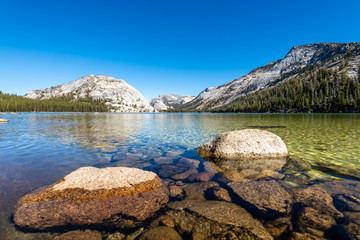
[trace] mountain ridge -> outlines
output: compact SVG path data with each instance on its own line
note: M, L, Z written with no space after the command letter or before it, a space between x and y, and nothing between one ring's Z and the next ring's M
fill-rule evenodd
M247 74L241 77L216 87L209 87L200 92L198 96L190 102L182 106L182 110L206 111L224 106L233 102L240 98L249 94L265 90L276 85L281 82L286 81L295 77L300 73L311 67L324 63L329 68L334 70L339 68L343 61L347 61L349 65L346 70L348 76L352 78L357 78L358 74L358 66L360 63L360 43L353 42L351 43L321 43L309 44L298 46L293 46L284 58L269 62L268 64L254 69Z
M26 98L37 99L49 99L71 94L75 99L80 98L89 97L95 100L102 100L110 107L110 111L115 112L152 112L156 111L148 102L139 91L121 79L116 79L113 77L105 75L101 75L95 76L91 74L73 81L41 90L34 90L25 95Z

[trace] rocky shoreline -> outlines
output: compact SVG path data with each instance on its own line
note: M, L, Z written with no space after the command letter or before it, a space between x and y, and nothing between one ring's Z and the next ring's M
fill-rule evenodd
M198 153L210 162L202 162L196 159L184 158L173 161L170 155L156 158L157 167L147 171L135 168L121 167L101 168L87 167L78 169L51 186L40 189L25 196L18 202L14 210L14 222L21 229L27 231L50 231L53 239L183 239L360 239L360 182L349 180L321 182L299 177L296 185L288 179L288 172L309 167L306 163L289 159L285 144L275 135L265 131L255 130L243 130L219 136L211 142L199 148Z

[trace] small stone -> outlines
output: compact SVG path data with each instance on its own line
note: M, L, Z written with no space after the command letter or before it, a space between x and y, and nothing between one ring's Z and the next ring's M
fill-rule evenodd
M8 120L4 119L0 119L0 123L10 122Z
M168 217L167 217L163 219L162 218L161 223L164 227L165 226L172 228L174 228L175 225L172 219Z
M106 239L107 240L124 240L126 237L126 235L122 233L118 232L115 233L111 234L109 234Z
M201 181L206 182L211 180L215 175L215 174L207 172L202 172L200 173L195 173L189 176L188 179L190 181Z
M188 165L180 164L162 164L161 166L160 164L159 174L161 177L166 178L172 177L172 176L183 173L189 170L190 169Z
M182 181L177 181L174 183L178 186L183 186L184 184L184 182Z
M173 151L169 151L165 153L165 155L166 157L177 158L181 156L181 155L185 152L180 150L177 150Z
M197 169L199 167L200 161L198 160L187 158L181 158L179 161L179 163L189 165L193 168Z
M182 240L181 236L172 228L167 227L163 226L159 226L148 230L143 233L139 238L139 240L156 240L154 239L161 240Z
M183 189L178 186L174 185L173 186L169 186L170 197L172 198L176 198L177 199L182 198L183 194Z
M277 172L270 170L265 170L267 169L263 170L262 169L261 174L265 175L263 176L268 176L273 178L276 179L280 180L284 178L284 175Z
M76 239L77 240L102 240L102 236L100 232L96 231L92 231L88 230L84 231L80 230L74 230L76 231L72 231L61 234L55 237L53 240L72 240Z
M172 164L173 162L173 161L171 158L167 157L157 157L159 158L154 158L154 162L157 164Z
M192 240L206 240L207 238L205 234L195 232L195 233L192 234Z
M185 194L185 198L188 199L192 199L205 200L205 191L206 191L210 188L215 186L219 186L219 184L215 182L210 181L208 182L199 182L191 184L188 185L184 187Z
M191 169L185 172L181 173L171 176L172 179L177 180L183 180L189 177L190 175L198 173L197 170L193 169Z
M232 202L232 200L228 192L228 191L223 188L219 187L213 187L207 190L208 194L206 195L209 196L209 200L216 200L223 201Z

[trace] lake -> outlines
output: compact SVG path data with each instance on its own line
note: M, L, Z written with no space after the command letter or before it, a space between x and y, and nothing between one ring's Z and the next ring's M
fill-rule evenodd
M161 157L172 158L175 162L183 157L204 161L196 153L197 147L211 140L221 132L251 128L256 128L270 131L280 136L287 145L291 158L310 163L314 167L305 173L300 171L286 173L286 180L295 185L303 181L316 182L324 182L334 179L360 180L360 114L198 114L194 113L176 114L114 114L108 113L98 114L62 113L25 113L14 115L3 115L10 123L0 123L0 239L30 239L49 238L46 234L23 233L17 230L11 222L11 210L18 199L25 194L42 186L53 183L72 171L83 166L105 167L110 166L123 166L140 168L158 173L161 163L155 160Z

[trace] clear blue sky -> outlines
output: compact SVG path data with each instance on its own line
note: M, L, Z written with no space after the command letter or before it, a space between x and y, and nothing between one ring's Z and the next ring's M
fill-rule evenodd
M0 0L0 91L22 95L34 89L40 89L72 81L89 74L100 75L108 75L123 79L136 88L148 99L157 95L174 93L178 94L195 95L207 87L218 86L241 76L253 69L283 57L292 46L318 42L360 42L360 0L350 0L261 1L255 0L248 1L212 0L199 1L193 0L97 0Z

